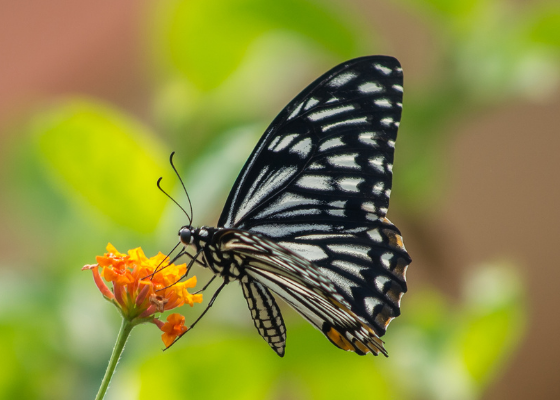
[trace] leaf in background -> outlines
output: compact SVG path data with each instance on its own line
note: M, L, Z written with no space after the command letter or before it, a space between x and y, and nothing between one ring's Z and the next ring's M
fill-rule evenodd
M552 4L543 5L536 8L533 19L531 22L529 32L530 37L534 42L555 47L557 52L560 50L560 6L557 4Z
M517 348L524 333L526 314L522 287L514 268L508 265L504 266L491 264L476 270L465 285L466 298L461 304L451 307L447 298L435 290L425 290L407 295L404 314L391 325L392 331L387 336L387 345L391 344L388 372L392 372L393 382L412 398L442 400L466 400L479 398L486 386L494 379L496 374Z
M467 300L466 311L463 315L464 319L464 328L457 347L461 353L466 370L482 390L492 380L501 366L517 347L525 331L526 312L523 293L519 278L511 267L493 266L479 270L467 283Z
M268 3L256 0L231 0L216 2L200 0L170 0L158 6L154 37L155 58L170 75L180 74L187 77L199 90L207 91L218 86L240 65L251 43L266 32L278 30L295 32L318 43L327 50L343 58L348 58L358 52L359 44L369 35L358 35L350 18L344 19L340 10L330 10L319 4L306 0L291 0Z
M387 380L383 369L387 362L386 358L359 357L354 354L337 349L306 322L301 321L296 325L288 323L288 345L285 357L281 358L274 354L251 325L244 335L226 325L198 329L206 329L208 333L188 335L170 350L147 359L140 368L140 379L142 383L139 399L238 399L242 400L281 399L316 399L327 400L369 398L378 398L388 400L405 399L398 388L392 387ZM153 376L162 376L163 381Z
M170 350L151 357L141 366L140 373L142 385L137 399L205 399L258 400L266 398L277 372L275 367L281 360L265 346L258 346L260 338L242 338L231 336L218 341L211 333L201 344L200 340L184 347L185 342L193 339L187 336Z
M150 232L155 229L167 200L155 186L155 182L163 173L168 156L159 141L137 122L107 106L90 100L73 99L35 117L32 124L32 129L38 140L38 156L57 183L61 183L64 193L71 199L80 198L96 208L116 223L142 233Z
M427 9L431 9L445 17L461 18L472 13L482 1L478 0L410 0L411 3L415 3Z

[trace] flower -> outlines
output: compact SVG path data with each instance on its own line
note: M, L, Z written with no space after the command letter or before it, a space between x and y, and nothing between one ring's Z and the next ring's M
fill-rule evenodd
M162 340L167 348L179 337L186 332L188 328L184 326L185 317L178 313L174 313L167 316L167 323L161 323L161 327L158 322L158 325L163 332L162 336Z
M161 253L151 258L147 258L141 248L130 249L127 254L120 253L114 246L109 243L103 256L96 257L97 264L87 265L81 269L92 271L95 284L106 299L115 305L125 319L131 321L134 325L145 322L155 323L164 333L162 339L167 348L174 340L183 334L187 329L184 325L185 318L179 314L171 314L164 323L155 317L155 313L160 313L188 304L192 307L196 303L202 303L202 294L190 294L187 289L195 287L197 282L196 277L190 278L183 282L179 282L186 275L186 264L177 265L173 264L166 265L167 257ZM112 289L107 286L106 282L112 283Z

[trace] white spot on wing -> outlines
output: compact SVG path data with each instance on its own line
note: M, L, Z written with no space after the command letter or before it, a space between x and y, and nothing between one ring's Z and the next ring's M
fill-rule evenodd
M370 250L370 248L366 246L345 244L330 244L326 246L335 253L349 255L354 256L368 261L372 261L368 253Z
M368 117L361 117L359 118L351 119L334 123L332 124L322 126L322 131L325 132L333 128L341 126L350 125L354 125L359 124L368 123L367 118Z
M328 84L328 86L334 87L338 87L342 86L347 83L351 80L358 76L357 75L357 74L353 72L347 72L334 77Z
M254 217L258 219L266 217L272 214L280 212L288 209L293 207L305 205L317 205L322 204L320 200L305 197L288 192L283 194L279 199L269 206L264 210Z
M374 67L378 70L385 75L389 75L392 71L391 69L387 67L380 64L374 64Z
M262 181L268 172L269 170L269 166L267 165L260 171L258 177L256 178L247 192L245 199L246 197L246 199L251 197L254 193L257 188L261 185Z
M377 141L375 140L378 136L378 134L374 132L365 132L360 134L358 138L360 142L365 143L363 144L374 146L372 147L377 147L378 145Z
M376 228L367 232L371 239L376 242L380 244L383 240L378 228Z
M346 272L350 273L358 277L362 277L360 273L361 270L368 269L368 267L367 266L361 265L343 260L335 260L331 262L332 265L341 269Z
M295 183L299 186L307 189L326 190L332 190L331 180L331 176L319 175L304 175Z
M332 230L332 226L324 224L266 224L264 225L258 225L251 228L251 232L261 233L274 238L279 238L296 233L314 231L319 230L324 231L328 231Z
M403 92L403 87L400 85L396 85L396 84L392 86L393 89L399 92Z
M393 254L391 253L384 253L380 258L382 265L387 268L390 268L391 262L392 257L393 259Z
M269 150L271 150L275 152L278 152L284 149L292 143L292 142L295 138L299 136L299 134L289 134L284 136L283 136L279 143L275 147L269 146Z
M306 169L313 170L323 169L324 167L321 163L315 162L311 164Z
M336 137L327 140L320 145L319 147L319 151L323 151L344 145L341 138L340 137Z
M290 120L299 114L300 111L303 105L303 103L300 103L289 116L288 119L289 120Z
M367 228L366 226L362 226L360 227L349 229L344 230L344 232L351 233L359 233L363 232L367 230Z
M372 213L368 213L367 215L366 213L366 219L370 221L375 221L379 219L377 215Z
M378 182L374 185L372 190L375 195L380 195L381 193L384 189L384 183L380 181L381 182Z
M345 217L345 210L341 209L331 209L327 210L327 213L332 216L341 217Z
M281 137L280 136L276 136L269 145L268 148L268 150L272 150L278 143Z
M328 257L324 250L320 247L315 245L286 242L279 242L279 244L291 250L310 261L315 261L327 258Z
M358 90L363 93L374 93L381 92L385 89L380 85L376 82L366 82L358 87Z
M312 141L309 137L302 140L295 145L290 149L290 153L294 153L298 154L301 158L306 158L309 154L312 148Z
M319 103L319 100L318 100L314 98L310 98L307 103L304 109L307 110L308 110L315 105Z
M380 123L385 126L389 126L394 122L393 118L389 117L387 117L380 120Z
M319 268L320 271L332 282L336 285L338 289L343 290L347 295L352 296L352 288L357 286L356 282L350 280L350 279L346 278L327 268Z
M311 120L312 121L316 121L349 111L353 110L356 108L352 105L347 105L341 107L326 109L309 114L307 118Z
M375 213L376 212L376 208L373 202L364 202L361 206L362 210L369 212Z
M358 185L364 181L364 179L362 178L348 177L338 178L337 182L341 190L343 190L349 192L359 192Z
M374 104L380 107L387 108L391 108L392 106L391 102L387 99L376 99L378 100L374 100Z
M364 304L366 309L369 313L371 316L374 312L374 308L379 305L380 305L384 304L378 299L373 297L366 297L364 300Z
M384 163L384 159L382 156L378 156L369 160L370 165L380 172L382 173L384 172L384 168L383 163Z
M244 199L240 208L235 217L235 223L239 222L244 215L251 210L267 196L282 185L297 172L297 167L285 167L278 170L269 176L262 182L258 188L251 188L257 190L251 190Z
M341 168L349 168L358 169L360 168L355 159L358 154L354 152L353 154L349 154L335 155L327 158L328 162L333 166Z
M298 210L285 211L281 213L276 214L275 217L282 218L291 218L299 216L307 216L320 214L320 210L318 209L296 209Z
M355 236L350 234L310 234L308 235L304 235L296 237L295 239L302 240L320 240L322 241L326 239L332 239L351 238L355 238Z

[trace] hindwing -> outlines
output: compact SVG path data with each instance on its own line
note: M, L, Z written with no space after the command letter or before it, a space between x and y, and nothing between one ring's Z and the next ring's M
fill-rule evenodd
M216 233L215 242L221 252L233 252L243 260L243 270L250 278L249 282L260 283L262 288L267 287L283 299L319 330L335 345L345 350L353 351L361 355L371 352L376 355L380 352L387 354L380 339L369 324L362 318L351 311L351 307L337 291L332 282L311 262L261 235L234 229L225 229ZM257 328L269 319L270 311L266 310L266 319L262 321L255 317L257 313L251 312ZM255 295L246 292L247 285L242 283L245 295L251 309L253 302L249 300ZM273 344L260 332L273 348ZM273 329L272 334L276 335L277 329ZM284 335L282 344L286 341Z
M284 355L286 340L286 330L280 310L274 298L267 288L253 279L247 277L240 282L255 326L259 333L275 352L282 357Z

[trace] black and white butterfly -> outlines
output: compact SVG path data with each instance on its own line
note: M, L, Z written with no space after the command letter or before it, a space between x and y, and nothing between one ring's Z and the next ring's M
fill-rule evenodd
M402 108L403 85L402 70L397 60L386 56L370 56L350 60L335 67L316 80L287 105L267 129L243 168L230 193L216 228L210 227L192 228L192 220L178 232L184 247L194 246L196 253L192 258L210 269L224 280L209 304L210 308L221 289L230 281L239 281L256 327L260 334L278 355L284 356L286 330L280 310L272 293L283 299L338 347L362 355L368 353L388 355L381 339L392 319L400 315L400 300L406 289L405 272L411 260L405 249L400 232L386 217L391 189L394 149Z

